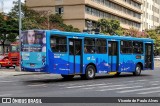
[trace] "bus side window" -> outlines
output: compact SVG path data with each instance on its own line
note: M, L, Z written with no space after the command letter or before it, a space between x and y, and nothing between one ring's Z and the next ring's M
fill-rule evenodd
M133 53L138 54L142 54L143 52L143 43L142 42L134 41L133 44Z
M93 38L85 38L84 41L84 46L85 44L84 49L85 47L84 52L87 53L91 53L91 54L95 53L95 39Z
M59 36L57 35L53 35L55 36L51 36L50 44L51 46L51 50L54 52L67 52L67 41L66 37Z
M97 39L96 42L96 53L103 54L107 52L107 47L106 49L107 44L106 39Z
M132 46L132 41L121 41L121 53L129 54L132 53L132 48L133 44Z

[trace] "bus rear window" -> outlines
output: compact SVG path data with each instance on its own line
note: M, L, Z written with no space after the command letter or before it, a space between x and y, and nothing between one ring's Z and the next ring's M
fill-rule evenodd
M59 36L55 35L57 36L53 35L55 36L51 36L50 40L51 50L54 52L67 52L67 38L65 37Z

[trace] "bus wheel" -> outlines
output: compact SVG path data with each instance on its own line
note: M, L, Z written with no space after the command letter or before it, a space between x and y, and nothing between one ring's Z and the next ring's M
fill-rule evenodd
M64 79L68 80L73 79L74 75L61 75Z
M93 65L89 65L88 67L87 65L86 72L85 76L87 80L92 79L96 78L95 77L95 71L96 71L94 66Z
M2 68L1 64L0 63L0 68Z
M141 73L141 66L138 64L137 63L135 70L135 72L133 72L134 77L135 76L139 76Z

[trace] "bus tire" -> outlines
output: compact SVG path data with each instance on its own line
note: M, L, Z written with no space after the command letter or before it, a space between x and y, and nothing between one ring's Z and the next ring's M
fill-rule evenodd
M95 72L96 70L94 66L92 65L88 65L86 69L85 79L90 80L90 79L94 79L95 77Z
M73 79L74 75L61 75L64 79L69 80Z
M2 66L0 63L0 68L1 70Z
M141 73L141 69L142 69L140 65L138 63L135 68L135 72L133 72L134 77L135 76L139 76Z

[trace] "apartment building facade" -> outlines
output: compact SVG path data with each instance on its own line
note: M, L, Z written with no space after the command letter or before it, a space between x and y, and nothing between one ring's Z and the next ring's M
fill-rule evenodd
M79 28L82 32L82 30L87 28L87 22L92 20L93 26L95 22L102 18L112 19L116 19L120 21L121 25L124 29L128 29L132 27L141 30L141 16L143 12L141 9L142 3L143 3L142 0L26 0L26 4L28 7L38 11L45 11L51 13L55 13L62 14L64 21L65 24L72 25L77 28Z
M160 26L160 0L143 0L142 11L143 11L142 20L142 30L149 29L153 29L157 27L158 26Z

